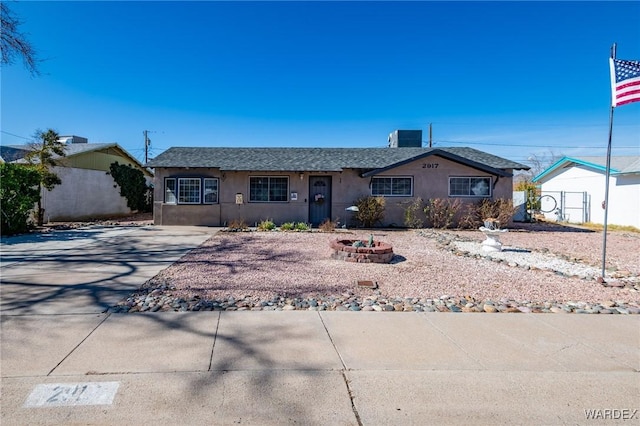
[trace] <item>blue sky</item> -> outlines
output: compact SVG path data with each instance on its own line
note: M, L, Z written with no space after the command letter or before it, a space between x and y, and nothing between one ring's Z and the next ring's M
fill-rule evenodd
M157 2L41 2L21 1L8 4L24 22L21 28L40 54L42 76L32 78L20 62L2 69L1 94L1 144L25 144L37 129L53 128L61 134L88 137L90 142L116 142L142 161L144 157L143 129L150 131L152 157L172 146L201 146L386 147L388 134L396 129L421 129L427 145L429 122L433 125L434 146L469 146L524 163L533 155L605 155L608 135L610 91L608 56L612 43L617 42L619 59L640 59L640 2ZM640 155L640 102L614 109L613 155Z

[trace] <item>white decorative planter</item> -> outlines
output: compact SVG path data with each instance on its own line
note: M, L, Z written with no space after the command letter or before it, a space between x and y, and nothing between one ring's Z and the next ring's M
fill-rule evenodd
M482 243L482 250L489 252L497 252L502 251L502 244L500 241L500 235L503 233L508 232L505 228L504 230L496 229L490 229L483 226L478 229L485 235L486 239Z

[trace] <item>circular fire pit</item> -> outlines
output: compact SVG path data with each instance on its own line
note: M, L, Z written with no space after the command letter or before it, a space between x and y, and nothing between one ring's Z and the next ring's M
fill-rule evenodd
M337 239L330 242L330 245L333 250L332 258L349 262L366 263L389 263L394 257L392 245L384 242L374 241L370 247L368 241L356 240L339 240Z

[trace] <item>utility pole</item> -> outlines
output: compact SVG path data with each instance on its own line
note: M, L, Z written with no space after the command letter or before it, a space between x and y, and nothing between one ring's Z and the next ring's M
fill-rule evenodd
M150 145L151 141L148 137L148 130L144 130L143 133L144 137L145 153L145 164L148 163L148 149Z
M432 145L432 123L430 123L429 126L429 146L431 149Z

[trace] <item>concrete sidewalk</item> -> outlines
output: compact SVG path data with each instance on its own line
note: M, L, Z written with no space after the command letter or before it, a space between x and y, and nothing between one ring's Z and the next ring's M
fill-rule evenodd
M70 424L326 424L347 425L420 424L640 424L640 369L640 316L606 315L331 312L163 312L139 314L108 314L102 309L116 298L145 281L216 231L206 228L148 228L108 235L108 231L75 247L31 246L38 251L24 250L22 258L3 244L2 302L0 357L1 425Z

